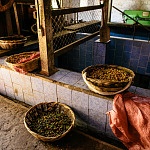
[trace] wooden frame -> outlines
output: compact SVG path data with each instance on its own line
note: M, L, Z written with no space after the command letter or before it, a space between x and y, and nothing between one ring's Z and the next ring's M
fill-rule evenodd
M38 35L40 52L41 64L41 74L47 75L48 76L56 72L56 68L54 66L54 56L58 56L66 52L71 49L75 46L80 44L90 39L99 34L99 31L92 34L82 39L76 41L64 47L59 49L54 52L53 43L52 21L52 16L56 16L65 14L69 14L73 13L86 11L98 9L100 9L105 5L99 5L84 7L71 8L63 9L58 9L52 10L52 7L50 7L52 3L52 0L35 0L36 4L37 14L37 19Z

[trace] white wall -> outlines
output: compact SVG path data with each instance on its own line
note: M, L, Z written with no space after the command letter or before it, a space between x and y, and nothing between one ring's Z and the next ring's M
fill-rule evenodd
M150 11L150 0L112 0L113 2L112 1L112 6L114 6L121 10L121 11L128 10L145 10ZM118 11L113 8L112 9L111 18L111 22L123 22L122 19L122 14Z

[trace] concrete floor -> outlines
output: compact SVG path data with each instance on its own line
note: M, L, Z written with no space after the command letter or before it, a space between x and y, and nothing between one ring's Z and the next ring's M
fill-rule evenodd
M23 120L25 113L29 108L30 106L27 105L23 103L13 100L10 99L1 95L0 96L0 150L117 150L122 149L102 141L88 135L74 128L71 132L62 139L58 141L52 143L48 142L43 142L33 137L26 129L24 125Z

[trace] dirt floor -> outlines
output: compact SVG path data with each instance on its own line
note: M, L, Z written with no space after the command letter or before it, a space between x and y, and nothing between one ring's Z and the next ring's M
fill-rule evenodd
M74 129L59 141L51 143L49 142L43 142L37 139L30 134L27 130L24 125L23 120L25 113L29 108L28 105L26 105L17 101L12 100L8 98L4 97L0 95L0 150L117 150L122 149L124 148L119 148L117 147L97 139L82 132L76 129Z

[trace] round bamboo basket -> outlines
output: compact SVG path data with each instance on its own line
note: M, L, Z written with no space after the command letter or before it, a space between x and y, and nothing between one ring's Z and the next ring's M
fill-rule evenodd
M127 68L115 65L93 65L95 66L90 66L86 68L82 71L82 76L84 81L87 85L90 90L101 95L114 95L122 92L126 90L130 87L133 82L133 80L135 75L133 71ZM89 77L89 73L93 71L96 67L97 70L97 68L101 68L102 67L111 68L115 68L120 70L124 70L123 71L128 73L129 75L128 80L125 81L103 80L92 78Z
M21 69L25 71L26 72L30 72L38 68L39 66L40 56L36 58L30 60L26 62L20 63L15 63L14 60L20 57L22 58L25 57L30 56L34 53L36 53L36 51L31 51L33 52L25 52L17 54L12 55L6 58L5 61L6 63L12 70L16 71L16 67Z
M9 50L13 50L18 49L22 47L23 47L27 40L27 38L21 35L13 35L15 36L0 37L0 46L2 49Z
M74 126L75 121L75 117L74 113L71 109L71 108L64 104L55 102L43 102L45 103L40 103L34 106L27 111L24 118L24 124L26 128L29 132L30 133L36 138L43 141L48 141L53 142L58 140L62 138L68 133L69 133ZM43 136L33 131L29 126L31 123L33 119L34 118L41 114L40 113L44 111L45 112L51 111L53 109L57 111L61 112L68 116L71 120L71 122L70 127L66 131L59 135L54 137L49 137Z

